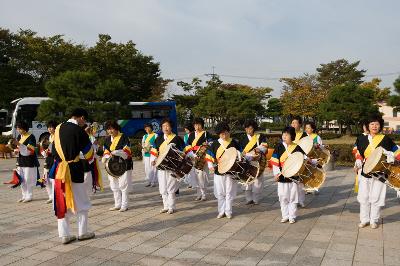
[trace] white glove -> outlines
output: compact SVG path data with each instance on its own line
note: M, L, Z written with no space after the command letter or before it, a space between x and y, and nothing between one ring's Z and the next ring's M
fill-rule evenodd
M362 168L362 161L359 159L357 159L355 163L355 168L360 169Z
M397 191L397 198L400 198L400 191Z
M117 156L122 157L125 161L128 157L128 156L124 151L120 150L115 150L114 152L113 150L111 154Z
M387 157L386 160L387 163L394 163L395 160L394 153L390 151L384 150L383 149L383 154Z

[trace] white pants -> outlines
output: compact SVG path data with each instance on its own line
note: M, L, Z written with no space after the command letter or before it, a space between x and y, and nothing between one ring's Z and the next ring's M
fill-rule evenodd
M360 223L378 223L380 216L380 209L385 205L386 191L386 185L380 181L373 178L366 178L360 174L359 177L359 188L358 192L357 199L360 204Z
M304 189L304 184L300 182L298 184L297 182L298 188L298 202L303 205L305 201L305 193L306 193Z
M93 181L92 178L92 173L91 171L89 172L85 172L84 175L84 183L87 189L88 194L89 196L92 191L92 185Z
M46 192L47 190L49 200L53 200L54 196L54 179L50 179L49 176L49 169L44 168L44 175L46 179L46 184L45 182L46 188Z
M108 174L108 178L110 182L110 187L113 192L114 196L115 206L117 208L127 208L129 203L129 193L131 189L132 185L132 181L131 176L132 170L127 170L123 175L118 178L113 177L109 175Z
M193 168L195 172L195 178L197 185L197 196L200 197L206 197L206 186L208 178L207 175L207 171L205 167L203 170L203 171Z
M198 186L197 181L196 174L195 170L197 170L193 167L189 173L185 177L184 182L193 187L197 187Z
M35 167L19 167L18 171L22 179L21 189L22 193L22 199L27 200L32 200L33 192L33 188L35 187L37 179L37 168Z
M258 204L261 199L264 185L264 176L262 173L262 175L255 179L255 180L252 184L244 186L245 194L247 203L248 202L252 201Z
M236 196L237 192L237 181L233 180L231 175L220 175L214 174L214 194L218 201L218 213L221 214L232 215L232 207L233 201Z
M83 183L72 183L72 189L77 218L78 228L78 236L82 236L84 234L88 232L88 212L91 206L91 204L87 192L86 185ZM70 218L74 215L71 210L68 210L64 218L62 219L58 219L58 229L59 237L71 236L70 227Z
M282 218L285 219L295 219L296 217L297 208L297 204L299 200L298 191L298 186L295 182L287 183L278 182L278 194L281 208Z
M158 174L159 190L162 197L163 203L163 209L166 210L176 210L176 197L175 193L178 188L178 182L176 178L172 176L170 171L160 170L157 171Z
M157 170L155 166L151 165L151 157L147 157L143 156L143 160L145 168L145 180L152 184L156 184L157 182Z

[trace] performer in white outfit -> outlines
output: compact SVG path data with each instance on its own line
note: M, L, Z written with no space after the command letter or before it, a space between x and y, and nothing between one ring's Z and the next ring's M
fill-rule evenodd
M387 158L387 163L392 163L400 160L400 150L396 144L386 135L380 133L383 127L384 123L383 119L379 116L372 116L367 120L369 135L362 135L358 137L353 151L356 159L355 168L356 173L361 169L361 173L359 177L359 186L357 199L360 204L360 222L359 227L362 228L368 225L373 229L377 229L380 217L380 210L385 205L386 191L386 185L377 178L375 178L363 172L363 165L365 161L374 150L378 147L382 147Z
M142 153L143 161L145 168L145 181L149 182L147 183L146 187L155 187L157 183L157 172L156 168L152 165L151 164L151 153L150 155L151 148L154 144L155 140L158 136L157 133L153 132L153 126L149 123L144 125L144 129L146 133L143 137L142 140Z
M17 201L19 202L26 203L32 201L33 195L33 189L35 185L43 184L40 178L38 169L39 165L38 159L36 155L35 149L36 145L36 139L34 135L28 132L29 126L24 122L18 122L16 128L19 134L19 135L13 144L17 146L16 152L18 152L17 165L18 165L17 170L22 179L21 189L22 193L22 198Z
M237 191L237 181L233 179L230 174L225 174L223 175L218 172L218 164L221 157L226 149L233 147L237 149L240 153L240 146L237 140L230 138L230 129L228 124L224 122L221 122L215 126L215 132L219 135L219 139L213 142L207 153L206 158L210 172L214 172L214 194L218 201L218 214L217 218L221 218L225 216L229 219L231 219L233 214L233 209L232 207L234 198L236 197Z
M302 138L307 136L306 131L305 133L302 129L302 121L301 117L297 116L296 116L292 118L291 125L295 130L296 133L295 140L292 142L297 143ZM305 194L304 184L300 182L297 184L299 188L298 189L299 202L298 202L300 206L304 208L305 206Z
M208 147L211 141L211 134L204 130L204 120L201 118L196 118L194 121L194 125L195 131L189 134L189 136L185 144L185 151L188 157L194 158L195 163L192 169L195 173L194 177L195 181L193 184L197 189L196 201L206 201L206 188L208 181L208 166L205 159Z
M163 203L163 207L159 213L164 213L173 214L176 210L176 194L175 194L178 189L178 183L177 179L173 176L171 170L161 170L157 170L158 174L159 191L162 197ZM169 144L175 144L175 147L181 151L183 150L184 146L183 140L178 136L172 132L173 122L168 118L164 118L161 123L163 134L158 136L155 141L154 145L151 150L151 162L154 167L158 156L163 153Z
M300 152L304 154L304 151L295 143L293 141L296 135L294 127L286 127L282 132L282 142L277 145L272 156L271 160L271 164L273 168L274 179L278 184L278 193L281 209L282 218L281 221L283 223L289 222L292 224L296 222L297 214L297 206L299 199L299 187L292 179L298 180L298 177L291 177L291 179L284 177L281 172L283 166L289 155L295 152Z
M185 176L184 182L188 185L188 188L197 188L198 186L196 175L196 170L195 168L191 168L193 169L186 175ZM185 148L185 153L186 151L186 150L189 145L189 139L190 135L192 135L194 131L195 130L193 125L191 123L187 123L184 127L185 134L183 139Z
M88 212L91 206L86 187L84 183L84 174L83 167L79 157L81 151L84 155L86 160L93 163L93 152L92 145L87 134L82 128L86 121L88 114L83 108L78 108L73 111L71 118L68 121L57 126L55 132L52 153L55 157L54 167L56 170L54 184L54 207L55 213L58 219L58 232L63 244L67 244L77 239L74 235L71 235L70 224L70 219L72 215L77 215L78 233L78 241L94 238L95 234L88 229Z
M256 134L255 132L258 128L257 123L253 120L246 120L244 126L246 133L241 137L240 141L240 145L243 150L243 153L246 158L251 161L251 160L260 161L260 156L266 156L268 146L266 136L262 134ZM244 187L246 199L246 205L250 205L253 204L257 205L261 199L264 183L264 173L261 173L259 177L251 184L245 185ZM251 152L255 152L257 156L256 158ZM266 162L266 158L262 162ZM264 166L263 171L265 168L265 164Z
M48 122L47 123L47 129L50 135L49 138L48 143L48 147L46 148L40 147L41 149L41 153L45 160L43 172L43 179L45 180L46 188L48 195L48 199L45 203L52 203L54 196L54 179L49 176L50 171L54 163L54 157L51 152L54 140L54 135L57 124L55 121L50 121Z
M119 210L120 212L124 212L128 210L129 204L129 193L132 188L132 180L131 173L132 175L133 164L130 146L130 142L127 136L120 132L120 127L118 123L114 120L106 121L105 128L109 136L106 139L104 145L104 154L102 160L103 164L108 159L113 156L118 156L125 160L127 164L127 171L118 178L115 177L108 174L108 179L110 183L110 187L113 192L115 205L108 210L113 211Z

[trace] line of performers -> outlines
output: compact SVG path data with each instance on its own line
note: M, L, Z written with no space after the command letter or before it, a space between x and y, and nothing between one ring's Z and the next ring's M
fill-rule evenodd
M268 151L266 135L256 133L257 123L253 121L247 121L244 126L246 133L237 139L231 137L229 124L222 121L215 126L216 139L204 129L204 121L200 118L193 120L194 132L188 132L184 140L172 132L173 122L166 118L161 121L162 134L158 135L154 133L150 124L145 125L145 134L142 141L146 186L151 187L158 185L163 204L160 213L173 214L177 209L176 204L180 181L184 180L197 190L196 201L207 201L207 187L208 177L213 173L214 183L214 195L218 201L218 218L233 218L233 201L237 194L238 184L242 184L245 191L246 205L259 204L264 186L264 172L266 155ZM32 201L32 191L35 184L47 187L49 197L48 203L53 202L54 210L58 220L58 228L59 236L65 245L77 239L71 233L69 221L72 215L77 215L78 231L78 240L92 239L96 235L88 229L88 212L91 206L89 192L103 189L102 181L96 151L98 146L90 131L91 127L85 129L88 114L85 109L78 108L73 111L70 120L58 125L52 121L48 123L50 138L48 147L40 152L46 157L44 175L40 178L38 170L39 165L35 151L36 141L25 123L18 123L17 128L20 135L14 143L18 152L18 167L11 182L15 187L21 185L22 197L18 202L26 203ZM305 131L302 130L302 121L300 117L294 117L290 125L282 130L282 141L277 144L270 159L274 179L278 184L278 192L283 222L295 223L298 204L304 207L305 185L317 182L316 189L324 182L325 174L321 167L321 158L311 155L310 150L324 149L321 138L316 133L315 123L309 122L305 123ZM390 138L379 133L382 128L383 122L381 118L373 118L365 124L366 132L358 138L354 150L359 186L358 200L360 204L360 228L370 224L372 228L376 228L379 217L380 207L384 205L386 190L386 185L362 171L369 155L378 147L383 147L388 164L400 158L398 148ZM105 126L108 134L103 146L104 153L101 159L106 165L113 160L123 160L125 167L119 175L112 174L120 168L108 171L108 178L114 198L114 205L109 211L127 211L129 206L129 193L132 189L132 174L133 164L129 138L122 133L117 121L108 121ZM301 143L303 139L311 140L311 148Z

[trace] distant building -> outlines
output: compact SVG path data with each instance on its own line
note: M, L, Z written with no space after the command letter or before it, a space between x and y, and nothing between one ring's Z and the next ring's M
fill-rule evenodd
M390 133L388 134L395 133L400 133L400 112L396 111L392 106L388 106L386 102L380 102L378 103L379 107L379 111L383 114L384 124L384 130L383 128L384 133Z

